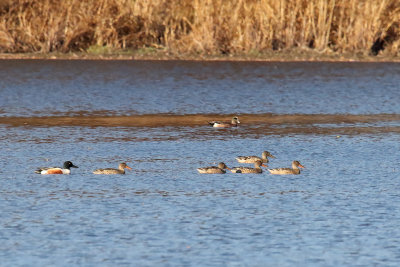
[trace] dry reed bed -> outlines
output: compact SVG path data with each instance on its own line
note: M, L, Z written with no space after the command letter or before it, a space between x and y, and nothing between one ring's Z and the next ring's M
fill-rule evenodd
M0 0L0 52L13 53L38 52L42 53L82 51L99 48L99 53L105 52L104 48L114 51L124 49L154 49L173 54L230 55L247 54L257 54L268 51L298 48L307 50L312 49L321 53L358 53L364 55L382 53L391 56L398 56L400 51L400 0L360 0L356 1L342 0L240 0L233 1L219 0L72 0L65 1L49 0Z

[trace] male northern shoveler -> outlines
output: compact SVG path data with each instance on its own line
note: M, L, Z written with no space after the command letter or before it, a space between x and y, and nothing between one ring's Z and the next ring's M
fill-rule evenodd
M221 127L225 128L232 127L237 127L240 122L238 118L239 117L233 117L231 121L232 122L223 122L215 121L207 122L213 127Z
M272 174L282 175L293 174L295 175L300 174L300 170L299 167L301 168L305 168L305 167L301 165L299 161L293 161L292 164L292 168L284 168L268 169L268 171Z
M236 158L239 163L253 163L257 161L260 161L264 163L268 163L269 161L268 157L275 158L270 152L266 151L264 151L261 158L257 156L240 156Z
M35 173L47 175L45 174L70 174L71 171L70 168L78 168L78 166L75 166L71 161L67 161L63 163L63 168L57 167L41 167L36 170Z
M226 163L221 162L217 165L219 166L214 166L201 168L197 168L198 172L204 174L222 174L226 173L225 169L231 170L224 164Z
M105 174L109 175L114 174L125 174L125 169L133 170L131 169L133 168L129 167L126 163L120 163L118 167L118 169L111 168L99 169L98 169L92 172L95 174Z
M267 168L268 166L263 164L261 161L257 161L253 163L255 168L245 167L235 167L230 170L234 173L262 173L261 165L262 166Z

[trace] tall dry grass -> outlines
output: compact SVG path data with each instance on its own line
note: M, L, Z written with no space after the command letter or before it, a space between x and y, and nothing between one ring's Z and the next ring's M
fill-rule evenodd
M65 1L51 0L0 0L0 52L55 52L84 51L93 46L106 47L113 49L120 49L149 47L162 48L172 53L229 54L239 54L296 48L310 48L321 52L360 53L365 54L382 51L390 55L399 55L400 37L400 1L396 0L242 0L231 1L221 0L72 0Z

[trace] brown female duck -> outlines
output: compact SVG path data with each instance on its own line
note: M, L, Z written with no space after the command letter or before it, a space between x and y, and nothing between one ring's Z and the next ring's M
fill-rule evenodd
M261 161L258 161L254 162L254 168L246 167L235 167L231 169L231 172L236 173L262 173L262 171L261 166L265 167L269 167L266 165L264 165Z
M268 157L275 158L270 152L266 151L264 151L261 158L257 156L240 156L236 158L239 163L255 163L256 161L260 161L263 163L268 163L269 161Z
M305 168L305 167L301 165L299 161L293 161L292 164L292 168L282 168L268 169L268 170L271 174L284 175L292 174L295 175L300 174L300 170L299 167L301 168Z
M95 174L105 174L109 175L114 174L125 174L125 169L133 170L131 169L133 168L129 167L126 163L120 163L118 167L118 169L111 168L99 169L98 169L92 172Z
M225 169L231 170L224 164L226 163L221 162L217 165L219 166L214 166L201 168L197 168L197 169L199 173L214 174L222 174L226 173Z

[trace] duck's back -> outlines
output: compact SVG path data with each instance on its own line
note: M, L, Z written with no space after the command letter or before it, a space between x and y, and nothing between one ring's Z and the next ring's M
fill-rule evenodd
M57 167L45 167L41 168L38 168L35 172L35 173L47 175L45 174L70 174L70 170L68 169L64 169Z
M117 169L111 168L107 168L103 169L98 169L92 172L95 174L125 174L125 172L126 171Z
M222 174L226 173L226 171L215 166L213 166L211 167L201 168L197 168L197 169L199 173L212 174Z
M265 163L269 162L257 156L240 156L236 158L239 163L254 163L258 161L260 161Z
M262 169L261 168L257 168L241 167L234 167L236 168L232 168L232 172L235 173L262 173Z
M268 169L268 171L272 174L279 174L283 175L294 174L300 174L300 170L299 169L285 168L278 168L276 169Z

